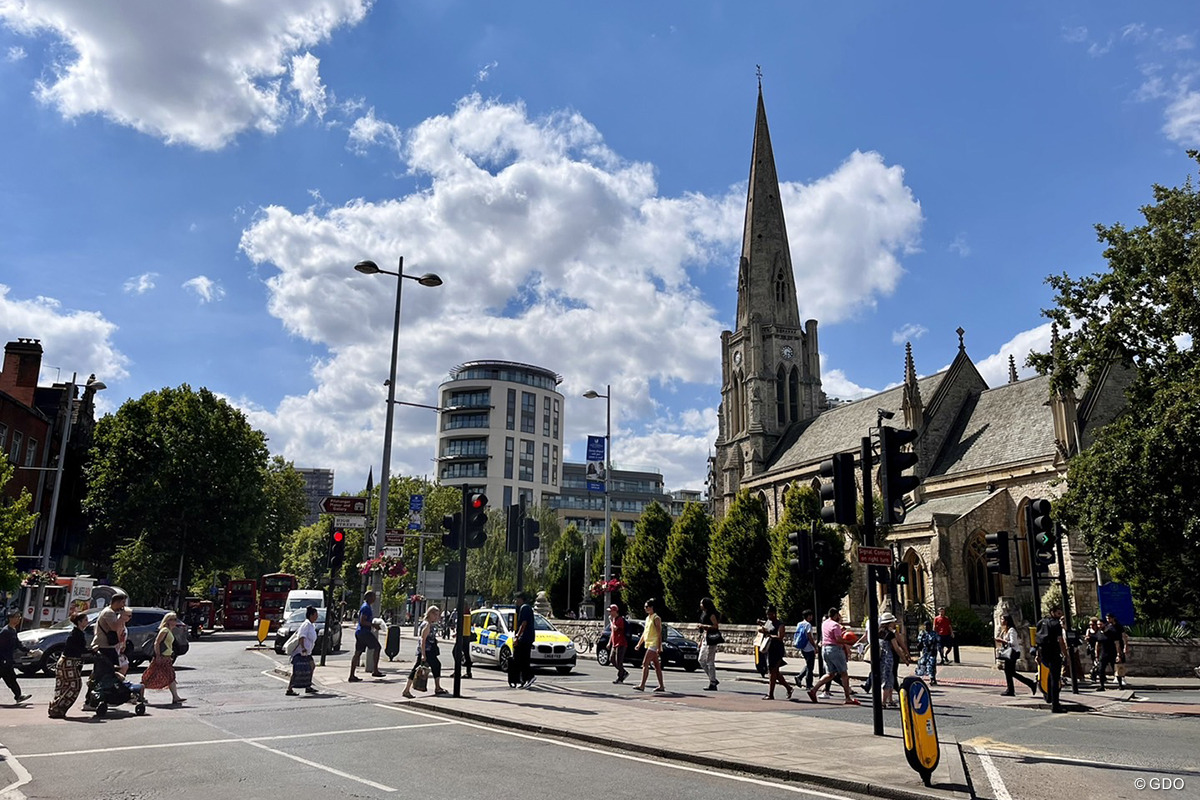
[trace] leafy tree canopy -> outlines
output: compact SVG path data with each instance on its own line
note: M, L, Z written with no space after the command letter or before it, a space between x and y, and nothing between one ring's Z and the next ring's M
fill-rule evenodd
M761 617L766 598L764 577L770 553L766 508L761 499L750 494L748 490L741 490L731 504L727 513L717 526L711 541L708 568L708 580L711 596L718 609L728 621L736 623L749 623Z
M660 564L659 573L664 589L665 604L673 611L673 618L682 622L699 616L699 602L707 593L708 554L712 529L712 520L699 503L687 503L682 514L672 527L669 536L665 555Z
M545 579L549 600L555 614L564 613L571 609L577 609L584 590L583 581L584 577L583 562L584 545L582 536L576 526L571 523L555 541L549 552L545 573Z
M36 514L29 511L31 497L28 491L23 489L16 500L5 497L3 493L5 486L14 474L14 468L7 458L0 454L0 592L11 592L16 590L20 583L15 552L16 542L30 533L36 521Z
M255 537L252 550L244 566L247 574L259 576L280 570L283 559L283 553L287 536L301 527L307 514L307 498L304 491L304 480L291 463L278 456L274 456L264 470L263 478L264 490L264 510L263 519Z
M635 536L623 557L621 578L627 584L626 597L632 609L640 610L647 599L654 598L663 599L663 583L658 569L665 556L673 522L666 509L658 502L651 502L642 513L635 526ZM661 606L655 610L660 614L670 614L673 610Z
M784 516L771 533L771 555L767 572L767 599L777 606L781 618L790 622L798 622L804 609L811 608L819 621L823 609L838 605L849 589L852 578L851 565L844 559L844 536L835 529L818 523L815 530L816 540L827 542L827 550L832 556L831 562L819 566L814 562L811 569L802 573L799 568L790 566L788 532L799 531L803 537L810 537L814 521L818 521L821 502L816 492L810 486L798 486L785 493Z

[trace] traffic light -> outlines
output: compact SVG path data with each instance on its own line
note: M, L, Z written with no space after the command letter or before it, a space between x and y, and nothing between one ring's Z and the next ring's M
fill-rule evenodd
M917 438L917 432L913 430L883 426L879 428L880 450L880 469L884 524L893 525L902 523L905 517L904 496L917 488L920 484L920 479L914 476L902 475L905 470L916 465L918 458L915 453L902 451L903 446L912 442Z
M457 597L460 571L460 564L456 561L449 561L444 566L444 591L447 597Z
M875 572L875 578L876 582L882 585L891 585L891 573L888 567L882 566L875 566L873 568Z
M817 571L823 570L827 565L832 563L832 550L828 541L819 537L815 537L812 543L812 557L813 569Z
M806 531L797 530L787 533L789 544L789 566L798 568L803 572L808 572L812 567L812 558L810 537Z
M1009 535L1008 531L1000 531L993 533L989 533L985 535L986 548L985 555L987 570L992 573L1009 575L1011 571L1009 547L1008 545Z
M512 504L507 507L506 512L506 551L516 553L522 551L521 534L522 518L519 504Z
M896 586L904 586L910 583L910 571L911 565L905 561L895 562L893 570Z
M462 523L462 514L460 512L452 515L444 515L441 526L447 530L442 534L441 541L443 547L451 551L458 551L460 544L460 538Z
M538 535L540 531L540 523L538 520L526 517L524 520L524 549L527 551L537 550L540 546L540 539Z
M345 555L346 535L344 530L336 527L331 534L329 552L329 565L331 573L336 573L340 571L344 562Z
M482 493L472 493L468 499L463 520L463 534L468 548L479 548L483 546L487 538L485 529L487 518L487 513L488 498Z
M854 456L849 453L838 453L820 464L820 474L824 480L820 488L821 503L832 501L833 506L824 506L820 512L822 520L828 524L854 525L857 521L857 487L854 474Z
M1051 517L1051 502L1046 499L1035 499L1029 503L1027 513L1029 536L1033 546L1037 568L1047 567L1056 561L1055 550L1056 540L1054 526Z

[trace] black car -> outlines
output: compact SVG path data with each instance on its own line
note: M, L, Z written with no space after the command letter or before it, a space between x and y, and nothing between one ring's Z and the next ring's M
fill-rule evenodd
M660 652L660 659L663 666L679 666L689 673L699 669L699 647L697 643L687 638L674 627L664 624L664 637ZM642 635L644 627L644 621L626 618L626 637L628 644L625 654L625 662L637 666L641 665L645 651L635 649ZM610 627L606 626L596 642L597 661L603 666L610 665Z
M296 609L290 613L277 630L274 642L275 653L285 654L285 644L292 634L306 618L307 609ZM326 608L318 608L318 617L315 625L318 637L314 649L314 654L320 655L325 645L324 633L326 617ZM339 652L342 647L342 626L339 621L335 619L335 625L330 628L330 652Z

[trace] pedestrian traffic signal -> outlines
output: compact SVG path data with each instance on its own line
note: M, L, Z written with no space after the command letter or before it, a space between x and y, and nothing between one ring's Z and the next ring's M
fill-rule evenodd
M894 563L893 570L896 586L903 586L909 584L910 580L910 573L911 565L907 562L902 561Z
M525 551L532 551L537 550L540 546L540 539L538 535L540 531L540 523L538 520L526 517L524 520L524 535L523 542Z
M812 549L810 539L807 531L795 530L787 534L789 545L789 563L791 567L798 568L803 572L809 572L812 567Z
M345 541L346 535L344 530L339 528L334 528L331 533L329 551L329 565L331 573L336 573L340 571L344 562L345 554Z
M880 584L886 586L891 584L891 573L888 567L882 566L875 566L871 568L874 570L875 581Z
M812 561L813 569L817 571L822 571L827 565L832 563L832 549L829 542L824 539L819 537L815 537L812 543Z
M521 533L522 535L522 517L519 503L507 506L506 513L506 551L515 553L522 552Z
M447 530L442 534L441 541L443 547L451 551L457 551L460 546L460 539L462 523L462 514L460 512L452 515L444 515L441 526Z
M985 557L987 569L990 573L1008 575L1011 571L1009 547L1009 534L1006 530L985 534Z
M463 533L468 548L481 548L487 540L486 530L488 498L482 493L472 493L468 499L465 509L465 515L463 519Z
M904 496L915 490L920 484L920 479L915 476L907 476L902 473L917 464L918 458L915 453L901 450L904 446L914 441L918 434L913 430L883 426L879 428L881 490L883 506L882 518L885 525L894 525L901 524L905 517Z
M820 464L820 474L823 479L820 489L820 497L823 504L832 501L833 506L823 506L820 513L823 521L829 524L854 525L857 521L857 487L854 474L854 458L852 453L838 453Z
M1055 554L1056 538L1053 522L1051 518L1051 502L1046 499L1034 499L1027 505L1027 517L1029 536L1032 542L1036 561L1040 569L1056 562Z

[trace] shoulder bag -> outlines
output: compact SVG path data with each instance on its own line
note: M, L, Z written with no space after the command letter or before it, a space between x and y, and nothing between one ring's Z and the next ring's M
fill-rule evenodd
M287 656L291 656L295 654L299 647L301 639L298 631L291 635L284 645L284 650Z
M723 644L725 641L723 635L718 631L710 631L706 633L706 645L713 646Z

